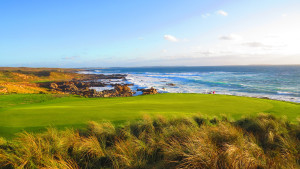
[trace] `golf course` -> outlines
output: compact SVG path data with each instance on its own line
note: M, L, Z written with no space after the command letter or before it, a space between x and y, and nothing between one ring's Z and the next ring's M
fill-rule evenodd
M0 95L0 137L9 138L13 138L15 134L23 131L36 132L42 132L48 127L54 127L59 129L70 128L84 128L89 121L95 121L100 122L104 120L108 120L117 125L136 120L141 118L145 115L156 116L161 115L166 117L199 115L211 118L225 116L232 120L236 120L242 117L254 116L260 113L268 113L280 118L284 118L293 123L297 123L297 119L300 115L300 105L296 103L254 98L224 95L194 94L177 94L167 93L169 94L146 95L131 97L99 98L87 98L75 96L70 96L50 94L20 94Z

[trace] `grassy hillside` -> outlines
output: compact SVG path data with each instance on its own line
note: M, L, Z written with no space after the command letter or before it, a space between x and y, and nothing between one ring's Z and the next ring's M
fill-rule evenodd
M19 94L17 95L0 95L0 136L10 138L17 132L23 131L23 129L31 131L39 131L46 127L53 126L58 128L71 127L84 127L87 122L92 120L94 121L109 120L116 124L140 118L145 114L154 115L175 116L200 114L203 116L207 116L211 117L225 115L230 118L237 119L243 116L248 116L255 115L259 113L270 113L277 117L283 117L292 122L296 122L300 114L300 105L295 103L283 102L271 100L242 97L233 96L217 95L191 94L165 94L120 98L91 98L69 97L61 97L58 95L36 94Z
M48 68L16 68L4 67L0 67L0 94L15 93L50 93L44 88L39 87L36 83L37 82L54 81L66 81L70 80L74 78L80 78L84 75L81 75L76 73L74 73L80 69L70 69Z

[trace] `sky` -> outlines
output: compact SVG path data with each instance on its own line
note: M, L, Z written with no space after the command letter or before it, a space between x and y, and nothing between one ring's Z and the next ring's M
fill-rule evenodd
M0 66L54 67L125 67L148 66L204 66L227 65L257 65L300 64L300 0L211 0L207 1L189 0L115 0L108 1L90 0L84 1L80 0L0 0Z

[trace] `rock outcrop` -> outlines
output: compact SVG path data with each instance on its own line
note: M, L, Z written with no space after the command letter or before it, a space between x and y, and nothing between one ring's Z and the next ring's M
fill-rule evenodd
M138 89L138 91L142 91L143 93L143 95L154 94L158 94L157 90L155 88L151 87L150 89Z
M100 82L87 82L71 81L69 82L58 82L44 83L40 86L48 88L52 91L64 92L65 93L70 94L79 95L87 97L128 97L133 95L135 93L127 86L129 85L120 85L118 84L114 85L114 89L112 90L106 90L99 92L98 92L94 89L90 89L90 87L103 87L106 85Z
M112 75L94 75L88 76L89 78L78 80L67 81L53 82L49 82L39 83L39 87L49 88L48 89L54 92L62 92L68 94L78 95L86 97L125 97L134 96L132 95L136 93L135 92L131 90L129 86L133 86L133 84L123 84L115 83L109 80L112 79L120 79L125 80L125 76L121 74L116 74ZM152 94L156 94L158 93L156 89L152 87L153 88L147 89L138 89L138 91L142 91L143 95ZM96 91L95 89L91 89L91 87L104 87L109 85L114 87L114 89L110 90ZM102 81L98 81L101 79L106 79Z
M116 85L113 90L105 90L100 92L96 92L91 96L94 97L125 97L134 96L132 95L136 92L134 92L127 86L129 85Z
M176 84L172 83L168 83L165 85L172 86L176 86Z

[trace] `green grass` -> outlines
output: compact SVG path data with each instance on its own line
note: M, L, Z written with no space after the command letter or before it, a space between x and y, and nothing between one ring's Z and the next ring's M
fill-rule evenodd
M65 97L59 98L52 95L35 94L0 95L0 136L10 138L16 133L23 130L34 131L41 131L47 127L51 126L59 128L71 127L78 128L85 126L91 120L96 121L109 120L115 123L120 123L133 120L140 118L145 114L152 115L174 116L199 114L210 117L225 115L230 118L237 119L243 116L252 116L261 113L270 113L278 117L283 117L294 123L300 115L300 104L270 100L243 97L219 95L189 94L167 94L151 95L122 98L93 98Z

